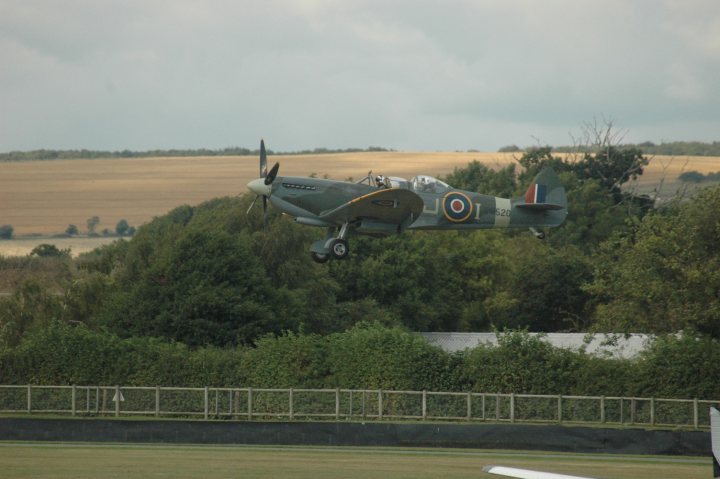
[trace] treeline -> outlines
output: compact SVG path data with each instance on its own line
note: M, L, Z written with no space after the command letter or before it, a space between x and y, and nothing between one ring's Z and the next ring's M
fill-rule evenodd
M0 298L0 351L18 365L34 355L17 356L46 332L60 329L126 348L146 343L167 351L186 348L187 354L252 357L271 336L304 338L311 354L332 355L312 342L321 337L341 338L359 324L372 322L394 331L479 331L514 329L551 332L560 331L673 334L684 330L683 345L702 344L710 358L717 354L720 331L720 259L720 187L703 189L693 198L671 202L657 210L650 199L631 195L622 185L641 174L647 161L641 150L610 147L569 162L543 147L521 155L518 172L514 164L495 172L475 161L443 178L458 188L505 196L520 196L539 169L553 165L566 188L570 208L566 222L541 241L522 230L467 232L411 232L383 239L353 237L351 258L320 265L309 259L308 246L323 234L322 230L301 226L270 208L266 228L258 208L246 213L254 196L215 199L197 206L183 206L140 227L131 241L119 241L73 260L66 257L32 259L58 270L51 292L40 273L35 281L23 282L10 297ZM640 381L638 362L607 373L628 388ZM19 371L4 377L13 382L28 382L42 369L39 364L12 369L6 361L0 371ZM678 357L678 377L695 378L696 358L689 353L686 359ZM425 383L429 389L472 387L447 372L436 386ZM82 369L86 349L62 341L70 358ZM128 353L125 369L151 370L142 357ZM483 356L473 377L480 381L493 376L482 366L497 360ZM512 382L506 392L535 392L532 383ZM36 381L57 383L71 380L59 371L54 381L51 372ZM317 377L344 378L336 370L323 365ZM282 384L280 369L266 368L267 380ZM575 390L573 374L564 375L565 395ZM345 357L349 368L360 370L366 366L353 356ZM91 383L104 381L101 367L85 379ZM317 368L308 358L295 358L291 364ZM562 367L541 358L537 367L552 370ZM644 376L649 383L675 377L657 374ZM19 262L0 260L0 270L18 267ZM533 356L521 356L525 368L535 368ZM259 376L233 378L260 385ZM447 370L458 371L450 355ZM657 344L674 344L672 335ZM506 376L520 374L507 365ZM327 383L351 387L357 383ZM168 361L168 368L185 363ZM114 376L110 382L128 382ZM348 353L356 345L346 343Z
M681 181L691 183L711 182L715 182L720 181L720 172L710 172L706 174L701 173L697 171L688 171L680 174L678 178Z
M81 325L76 326L54 322L43 329L34 332L18 347L0 350L0 384L51 384L203 387L333 388L414 390L578 395L715 399L720 398L720 347L710 339L699 340L686 336L669 336L659 340L634 360L602 358L551 346L540 338L521 332L500 334L498 347L484 345L459 353L450 354L428 344L422 337L399 328L389 328L377 324L361 323L347 331L326 335L288 333L260 338L255 347L219 348L211 346L191 349L180 343L170 343L147 337L122 339L115 335L94 332Z
M620 148L625 148L632 149L636 148L641 149L647 155L686 156L720 156L720 141L707 142L691 141L686 141L664 142L658 144L648 141L637 143L638 144L630 143L620 145ZM580 151L582 152L586 151L591 152L597 151L598 146L558 146L553 149L557 152L572 153Z
M134 151L125 149L116 151L79 149L65 150L44 149L27 151L15 151L0 153L0 162L10 162L40 160L74 159L132 158L155 157L192 157L215 156L259 156L259 149L250 149L242 147L228 147L219 149L161 149ZM686 141L655 143L647 141L636 144L629 143L617 146L622 149L640 149L647 155L690 156L720 156L720 141L706 142ZM392 149L376 146L370 146L366 148L347 148L343 149L319 148L283 152L279 151L268 150L268 154L283 155L297 155L396 151ZM597 153L600 147L596 145L583 145L581 146L569 146L543 147L559 153ZM498 152L529 152L539 148L535 146L522 149L516 145L508 145L500 148Z
M5 153L0 153L0 162L11 162L41 160L74 159L138 158L151 157L192 157L215 156L259 156L259 150L240 147L228 147L220 149L160 149L140 151L123 150L115 151L81 149L77 150L62 150L44 149L28 151L13 151ZM359 148L333 149L323 148L286 152L267 150L268 154L291 155L369 152L394 151L380 147L371 146L365 149Z

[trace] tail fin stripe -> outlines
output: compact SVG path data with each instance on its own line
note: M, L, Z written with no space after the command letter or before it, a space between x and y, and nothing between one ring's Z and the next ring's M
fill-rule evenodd
M532 204L545 203L547 194L547 185L535 183L530 186L527 191L524 198L526 204Z

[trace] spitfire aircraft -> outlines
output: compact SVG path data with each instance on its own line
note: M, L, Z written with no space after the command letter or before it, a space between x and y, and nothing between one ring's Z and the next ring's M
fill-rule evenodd
M407 230L468 230L498 228L528 228L541 240L545 234L537 228L560 226L567 214L566 192L552 168L544 169L535 177L524 196L509 199L456 189L436 178L429 176L417 176L409 180L399 178L368 175L357 183L307 177L278 177L278 162L267 172L267 157L264 141L260 142L260 177L250 182L247 187L257 195L250 207L261 197L265 213L268 201L282 212L293 217L298 224L327 228L325 238L313 243L310 249L311 256L316 262L323 263L331 259L344 259L349 253L348 238L352 235L384 236L401 233Z

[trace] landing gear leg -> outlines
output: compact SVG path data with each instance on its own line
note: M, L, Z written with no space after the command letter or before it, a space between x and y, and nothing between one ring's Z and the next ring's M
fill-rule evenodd
M344 223L341 228L337 238L331 239L326 242L326 246L328 249L331 257L338 260L346 258L349 253L349 246L346 238L349 232L348 223Z
M317 241L313 243L310 249L310 253L311 257L315 262L319 263L323 263L327 262L330 258L329 242L334 238L336 227L329 227L326 232L325 238Z
M349 253L349 246L346 238L350 232L349 224L345 223L341 227L337 236L335 237L336 227L328 227L325 239L314 242L310 249L311 256L314 261L320 263L324 263L330 259L335 259L339 260L347 257Z

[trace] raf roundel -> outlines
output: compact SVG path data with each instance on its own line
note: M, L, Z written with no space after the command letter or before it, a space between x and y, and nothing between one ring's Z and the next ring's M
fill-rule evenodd
M442 203L443 207L443 212L445 216L449 221L457 223L464 222L471 217L473 207L470 198L465 194L458 192L450 192L444 196Z

